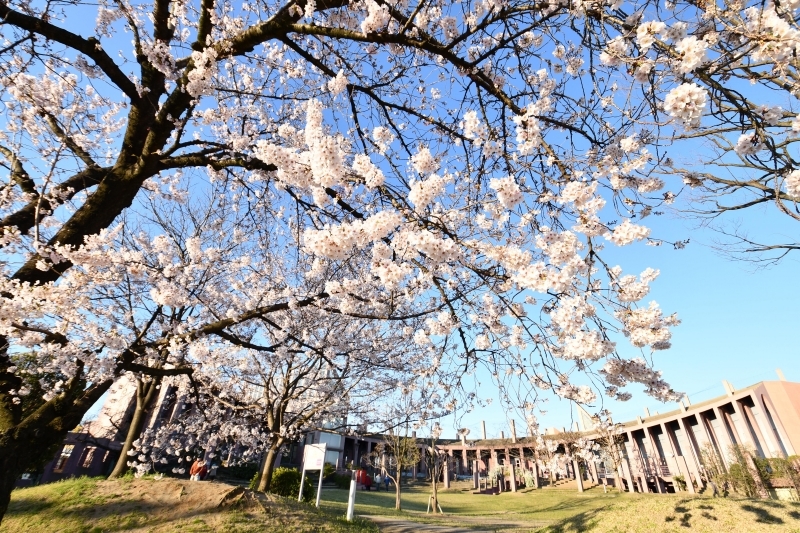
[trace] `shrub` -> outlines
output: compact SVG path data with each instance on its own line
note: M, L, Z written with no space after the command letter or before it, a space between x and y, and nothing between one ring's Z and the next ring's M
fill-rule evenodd
M225 467L226 466L220 466L218 470L218 477L225 477L243 480L251 479L258 474L259 468L259 464L255 462L243 463Z
M330 463L326 462L325 464L324 462L323 473L323 479L327 481L333 478L331 477L335 474L336 470L334 465Z
M248 488L251 490L256 490L258 486L260 479L260 474L257 470L249 482Z
M351 476L344 474L334 474L331 478L337 487L341 489L349 489L351 480Z
M686 491L687 487L687 483L683 475L676 475L672 477L674 481L677 484L678 488L682 491Z
M276 494L286 497L293 498L297 498L300 489L301 473L293 468L278 467L273 472L272 479L270 485L270 492ZM315 496L313 483L307 478L303 492L303 501L311 501Z

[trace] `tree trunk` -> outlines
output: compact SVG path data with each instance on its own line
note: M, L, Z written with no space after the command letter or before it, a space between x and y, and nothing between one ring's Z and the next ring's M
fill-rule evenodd
M63 393L48 401L24 419L16 420L6 412L0 413L0 453L0 524L9 504L12 490L19 476L31 468L52 458L52 451L62 443L68 432L75 428L89 409L111 386L112 380L99 382L84 390L85 383L79 378L72 378ZM0 402L0 411L6 410L6 405ZM8 424L8 420L17 423Z
M616 486L618 492L622 492L623 490L621 479L618 472L616 471L614 472L615 488Z
M274 468L275 457L283 442L282 439L269 446L266 456L262 465L257 488L258 491L267 492L269 491L271 484L271 480Z
M395 481L394 479L396 489L396 493L395 510L401 510L401 488L402 468L398 465L396 476Z
M146 416L147 411L156 397L156 393L161 382L161 378L155 378L150 381L144 383L141 379L137 379L136 402L136 407L129 427L127 433L125 441L114 469L107 479L112 479L121 477L128 471L128 454L133 446L133 442L139 438L142 432Z
M432 504L432 510L433 514L438 514L439 510L438 507L438 488L437 483L438 479L438 475L432 475L432 498L431 496Z

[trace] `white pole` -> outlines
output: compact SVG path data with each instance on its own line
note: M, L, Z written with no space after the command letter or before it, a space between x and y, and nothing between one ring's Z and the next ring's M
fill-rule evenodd
M320 468L320 473L318 487L316 499L316 507L319 508L320 504L321 493L323 477L324 470Z
M352 473L351 481L348 500L347 515L346 517L347 521L352 521L353 517L356 492L356 485L355 470L353 470Z
M303 489L305 478L305 476L306 472L304 467L302 470L300 488L298 498L298 502L301 502L302 500Z

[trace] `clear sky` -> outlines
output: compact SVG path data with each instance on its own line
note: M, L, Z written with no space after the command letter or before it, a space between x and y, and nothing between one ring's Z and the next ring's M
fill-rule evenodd
M722 256L710 246L721 236L710 229L697 228L697 221L666 214L658 218L650 217L642 221L653 228L653 236L675 241L690 238L690 243L684 250L676 250L671 246L654 247L635 245L607 252L613 256L612 264L621 264L627 273L637 273L649 266L661 270L661 275L652 285L651 294L643 301L656 300L666 313L677 312L683 323L673 330L672 349L655 353L654 362L675 390L687 393L692 403L724 394L722 379L728 380L736 389L764 380L777 380L775 368L781 368L789 381L800 381L800 362L798 344L800 333L800 286L797 282L800 252L786 258L778 265L767 268ZM787 235L796 233L798 223L778 214L773 205L741 213L738 221L754 236L761 236L774 242L790 241ZM606 403L616 421L623 422L644 414L644 408L661 412L677 409L677 403L664 404L643 394L641 386L633 385L628 390L634 394L631 401ZM470 438L480 437L480 420L486 420L487 436L496 438L501 430L509 433L506 413L496 404L467 415L461 424L471 429ZM538 416L541 428L570 426L578 415L568 402L553 396L546 406L547 414ZM636 356L636 350L623 338L615 339L623 356ZM518 434L524 434L525 423L517 419Z

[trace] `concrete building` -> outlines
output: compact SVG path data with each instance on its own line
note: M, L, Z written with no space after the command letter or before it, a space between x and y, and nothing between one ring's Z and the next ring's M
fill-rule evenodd
M629 466L623 477L628 487L636 486L639 491L664 492L674 489L674 476L680 475L702 488L703 482L702 455L704 451L714 453L727 465L730 461L729 450L731 445L746 445L759 457L773 458L795 455L800 448L800 383L791 383L782 379L778 381L763 381L736 391L728 382L723 382L727 395L692 405L684 398L677 410L653 416L640 417L624 424L624 444Z
M729 463L728 450L733 443L750 447L757 457L786 457L800 453L800 383L787 382L778 370L779 380L760 382L737 390L724 381L726 395L692 405L685 398L674 411L652 415L645 410L645 416L622 424L621 438L625 459L619 473L625 490L644 492L671 492L677 490L675 476L694 481L687 488L694 490L704 486L703 450L711 450L725 463ZM114 465L132 413L135 383L121 380L113 387L97 420L88 424L79 432L70 434L40 477L40 483L73 476L107 474ZM449 456L448 478L486 474L503 466L513 465L533 473L537 487L543 475L543 463L537 455L534 438L518 437L512 422L508 438L486 439L485 428L480 439L439 439L436 446ZM352 435L321 428L307 433L298 441L289 445L287 454L276 457L276 464L301 465L303 445L327 443L326 461L339 469L366 466L365 460L384 439L380 434ZM165 385L148 417L145 427L152 427L180 415L184 406L173 387ZM605 476L610 483L613 475L597 462L579 477L599 482ZM595 438L588 415L583 413L578 429L586 439ZM406 473L411 477L425 476L427 472L424 451L420 462ZM566 468L573 480L580 469L570 463ZM548 437L557 438L559 430L547 430ZM37 481L29 477L18 484L25 485ZM511 480L511 487L516 487L518 480ZM426 442L420 438L419 445L422 449Z
M679 408L669 412L641 417L623 424L622 438L625 458L620 474L625 490L641 492L673 492L677 490L675 476L695 482L686 486L691 492L704 487L703 453L714 453L727 467L731 459L729 452L731 445L745 445L758 457L772 458L792 456L800 453L800 384L786 381L779 369L777 381L763 381L738 390L724 380L725 395L692 405L685 399L679 403ZM484 434L482 439L440 442L439 446L453 458L453 474L472 474L475 469L484 474L500 465L510 464L539 473L542 467L530 438L517 438L512 425L510 438L486 439ZM583 476L598 482L605 472L602 464L593 464ZM588 439L599 437L585 424L581 435ZM570 476L574 478L575 466L570 464ZM550 436L557 437L558 431L547 431ZM609 483L613 473L608 472Z

